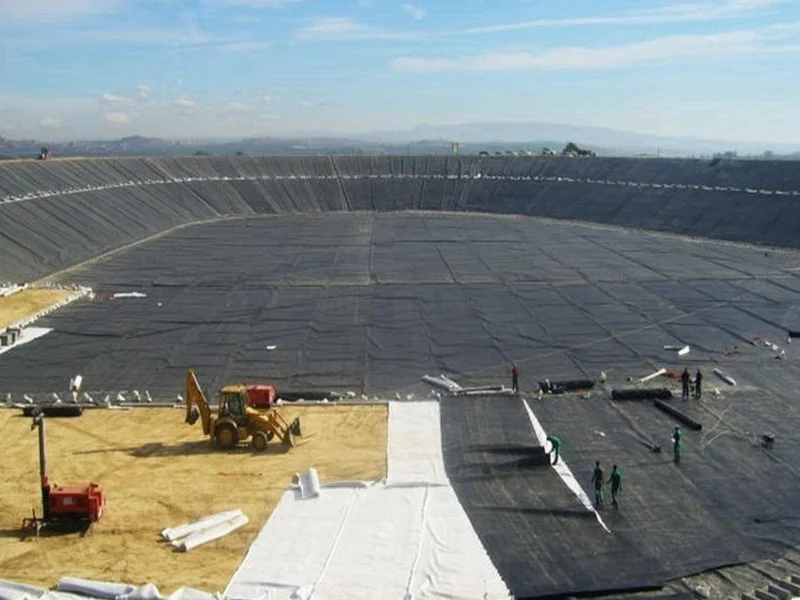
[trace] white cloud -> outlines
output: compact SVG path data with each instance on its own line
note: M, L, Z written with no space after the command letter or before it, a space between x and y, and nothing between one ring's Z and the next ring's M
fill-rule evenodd
M217 47L218 50L222 52L251 52L263 49L269 46L268 42L239 41L241 42L234 42L223 44Z
M141 84L137 86L138 97L142 99L146 99L150 97L151 90L149 86L145 84Z
M229 102L224 108L224 112L230 114L239 114L251 111L250 107L242 103L238 102Z
M425 18L426 14L427 14L425 10L421 8L410 3L406 3L402 5L403 10L415 21L419 21Z
M595 16L540 19L493 24L461 29L417 31L391 31L370 26L346 17L325 17L317 19L296 32L296 37L305 40L409 40L425 38L441 38L476 35L484 35L541 28L556 28L598 26L626 26L715 21L736 18L748 17L795 0L700 0L689 2L677 2L654 9L629 11ZM412 18L425 16L424 11L407 2L403 7Z
M40 121L40 125L47 128L55 128L57 129L63 127L63 122L56 118L49 116L44 118Z
M482 26L449 32L445 35L461 35L488 34L537 28L591 26L602 25L641 25L709 21L739 17L785 3L791 0L718 0L714 2L679 2L653 9L624 12L619 14L588 17L575 17L556 19L540 19Z
M271 8L283 6L303 1L304 0L206 0L206 4L243 7L260 8Z
M186 109L191 109L196 107L197 103L191 98L185 96L177 98L173 101L173 105L179 108Z
M423 58L411 57L397 58L390 62L390 67L396 71L415 73L429 73L451 71L467 71L472 72L491 71L550 70L592 70L618 68L695 58L709 59L713 57L787 53L800 51L800 44L793 43L791 24L760 29L732 31L717 34L697 35L667 36L625 45L606 47L589 47L585 46L559 47L536 53L523 51L513 52L489 52L469 57L451 58Z
M122 124L131 122L131 117L127 113L121 112L109 112L104 114L104 118L108 123Z
M134 103L133 99L118 95L109 93L104 93L101 98L103 103L109 105L117 107L127 107L133 105Z
M123 6L122 0L0 0L0 14L5 19L57 20L63 20L93 14L112 12Z
M302 39L320 39L359 36L369 34L375 31L372 27L359 23L352 19L347 17L323 17L314 20L313 22L299 30L296 35Z

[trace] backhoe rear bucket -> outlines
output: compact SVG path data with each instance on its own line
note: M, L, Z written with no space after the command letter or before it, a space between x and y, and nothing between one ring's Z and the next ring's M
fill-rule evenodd
M196 407L191 410L190 414L186 416L185 422L191 425L192 425L199 419L200 415L199 411Z

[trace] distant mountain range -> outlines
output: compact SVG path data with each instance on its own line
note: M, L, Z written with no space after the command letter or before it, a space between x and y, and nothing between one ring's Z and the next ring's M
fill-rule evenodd
M800 157L800 142L795 145L742 142L730 142L641 134L605 128L530 122L497 122L456 125L421 125L407 131L380 131L349 136L271 137L234 140L167 140L136 135L114 140L92 140L50 143L34 140L10 140L0 137L0 156L25 156L37 154L42 146L48 146L55 156L143 155L227 154L439 154L453 152L452 142L459 142L459 152L466 154L528 151L537 153L546 148L558 151L571 141L600 155L615 155L708 156L716 154L762 155L766 152L784 156Z
M387 131L371 134L365 139L380 139L396 143L422 139L445 139L471 143L492 142L524 144L536 140L550 140L552 145L561 146L570 141L589 147L604 149L604 153L621 154L641 153L685 156L689 154L710 154L734 151L740 154L759 154L769 151L780 154L800 153L800 141L794 145L696 139L635 133L608 128L580 126L534 122L493 122L456 125L420 125L409 131Z

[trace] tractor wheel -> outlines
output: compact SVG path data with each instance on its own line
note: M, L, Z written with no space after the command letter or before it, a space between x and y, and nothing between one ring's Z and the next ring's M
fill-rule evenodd
M238 434L233 426L226 424L217 428L215 432L215 439L217 447L223 449L229 449L234 447L238 442Z
M252 442L252 446L254 450L258 452L262 452L266 451L268 443L268 437L266 433L262 431L257 431L253 433Z

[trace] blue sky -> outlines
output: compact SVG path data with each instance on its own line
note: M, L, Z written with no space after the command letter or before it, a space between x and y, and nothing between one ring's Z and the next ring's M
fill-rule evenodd
M616 128L636 132L730 140L800 144L800 0L320 0L0 0L0 135L13 138L68 139L140 135L185 138L358 133L377 130L406 130L423 123L450 124L495 121L535 121Z

